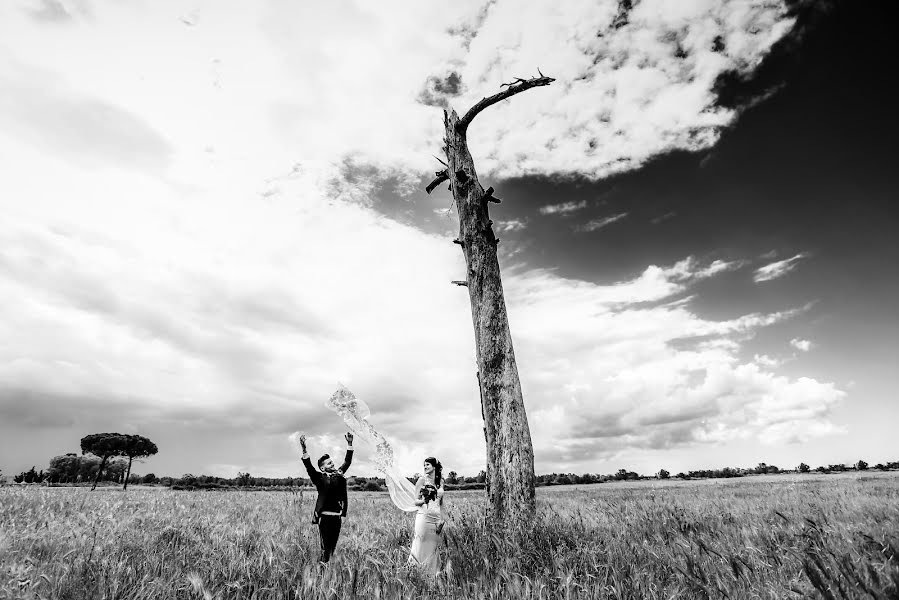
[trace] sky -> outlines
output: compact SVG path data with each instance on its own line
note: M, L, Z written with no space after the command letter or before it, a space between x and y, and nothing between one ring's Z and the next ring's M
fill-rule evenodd
M371 423L393 443L400 468L417 473L424 457L437 456L448 470L475 475L485 463L470 307L465 289L450 284L464 273L451 195L442 187L429 196L423 190L439 165L444 107L461 112L515 78L546 74L556 80L487 109L469 127L469 142L481 182L504 201L492 210L511 328L539 472L679 471L736 466L883 462L897 459L899 304L895 145L899 130L888 73L896 72L895 3L874 1L736 0L516 2L379 2L14 0L0 4L0 467L7 476L79 448L80 437L103 430L145 435L157 443L160 453L134 469L137 473L296 476L302 471L290 433L307 432L312 452L341 452L343 427L324 403L340 382L371 406ZM368 448L359 447L353 473L375 476Z

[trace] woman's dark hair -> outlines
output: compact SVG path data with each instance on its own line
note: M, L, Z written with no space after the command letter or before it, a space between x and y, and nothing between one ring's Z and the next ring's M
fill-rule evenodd
M434 484L436 487L440 487L442 480L442 464L434 457L427 457L424 462L430 463L434 468Z

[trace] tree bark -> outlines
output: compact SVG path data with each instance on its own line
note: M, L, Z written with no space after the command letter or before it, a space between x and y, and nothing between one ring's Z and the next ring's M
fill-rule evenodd
M473 319L479 387L487 452L487 476L488 516L500 524L531 523L535 514L535 481L532 444L513 347L497 256L497 240L489 216L489 203L499 201L481 187L467 143L467 129L473 118L483 109L526 89L551 83L553 79L542 76L538 78L517 81L502 92L480 101L461 118L454 110L444 112L447 170L436 172L436 178L428 187L428 193L441 182L449 180L459 218L460 230L456 243L461 246L467 265L466 279Z

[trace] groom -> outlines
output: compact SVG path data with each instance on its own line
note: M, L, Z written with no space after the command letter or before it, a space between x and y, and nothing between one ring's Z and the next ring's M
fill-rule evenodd
M313 514L313 523L318 524L322 549L321 564L328 563L335 550L341 528L342 520L347 514L347 489L344 474L350 466L353 453L353 434L348 432L345 436L347 443L347 449L344 462L339 469L335 468L333 461L328 454L322 455L317 462L320 472L313 467L307 449L305 435L301 435L299 439L303 453L302 460L310 479L317 489L318 495Z

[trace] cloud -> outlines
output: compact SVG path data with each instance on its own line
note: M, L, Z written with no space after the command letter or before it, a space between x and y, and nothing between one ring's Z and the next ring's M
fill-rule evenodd
M449 107L448 99L459 95L465 90L459 73L454 72L450 72L446 77L442 77L429 76L425 84L424 88L419 95L418 101L425 105L445 108Z
M668 273L671 278L677 281L686 282L710 278L721 273L736 270L745 265L745 261L738 260L734 261L725 261L718 258L703 267L695 257L691 256L676 263L669 268Z
M140 116L108 102L70 88L59 78L50 73L28 68L12 62L4 63L0 55L0 123L8 133L22 137L42 150L79 163L96 167L114 165L160 172L164 170L171 160L174 150L170 143Z
M31 16L38 21L52 23L60 23L70 21L72 16L63 3L59 0L39 0L32 3L33 8L28 9Z
M735 270L740 268L746 264L745 261L724 261L719 259L714 261L706 267L695 273L695 276L700 279L712 277L723 272Z
M790 345L798 350L804 352L808 352L813 346L812 342L808 340L803 340L801 339L795 338L790 340Z
M498 221L496 225L497 230L501 232L511 232L524 230L527 226L527 220L515 219L509 219L511 220Z
M794 270L800 260L805 258L809 255L805 253L800 253L790 258L768 264L756 270L752 280L758 283L768 281L781 277Z
M0 344L0 456L42 461L47 451L33 440L72 438L119 423L161 439L154 470L170 473L213 465L265 472L296 461L286 436L302 428L318 436L323 447L339 443L340 424L322 405L340 380L372 406L374 422L396 443L398 456L414 470L424 455L437 455L460 473L483 467L483 441L467 293L448 283L465 272L462 257L448 240L381 217L373 208L375 190L388 178L402 195L429 169L442 137L442 115L420 97L464 109L515 76L528 76L538 65L557 82L492 108L472 125L470 143L481 175L578 174L594 179L636 166L659 152L710 145L736 114L716 107L712 84L722 70L750 71L791 24L778 3L640 2L621 21L616 1L525 5L501 0L488 4L450 4L436 21L427 4L398 1L387 10L362 3L206 3L184 25L179 7L153 2L138 12L130 2L96 5L91 18L65 29L66 52L57 52L60 30L0 6L0 36L11 50L0 56L0 151L5 169L0 188L0 294L5 300ZM827 382L779 377L739 358L744 342L762 327L776 326L804 308L707 320L691 309L692 284L736 267L734 262L685 260L646 267L623 281L601 285L519 265L503 278L540 471L590 464L617 453L720 444L734 438L796 439L833 432L828 411L844 394ZM163 47L121 43L121 31L139 31L167 42ZM565 215L587 207L586 200L543 206L542 214Z
M282 3L233 5L214 3L195 9L186 28L179 7L159 2L141 12L126 4L96 5L82 28L71 30L68 54L48 50L48 30L9 11L1 32L20 56L63 77L78 88L37 98L31 110L28 90L15 90L17 112L28 117L17 135L51 139L53 147L77 158L73 141L96 129L106 157L119 147L123 158L142 163L157 155L136 118L153 127L159 138L178 148L177 172L192 180L212 162L250 172L271 171L273 159L338 164L348 155L381 168L421 176L442 143L442 117L435 108L449 104L461 112L511 79L535 74L537 66L557 82L490 108L470 129L470 146L481 174L497 177L570 174L595 179L638 167L652 157L678 149L697 150L711 146L737 116L737 109L717 106L714 86L722 73L749 74L794 24L783 3L754 0L722 3L645 0L632 6L623 22L617 0L569 2L564 7L499 0L489 3L456 3L435 20L429 6L401 0L378 12L359 0L335 6ZM167 41L163 50L139 44L121 45L119 32L139 29ZM96 56L115 46L117 59L98 70ZM193 101L188 105L171 96L172 88ZM132 120L115 111L126 106ZM224 41L240 36L239 47ZM91 92L105 99L90 103ZM216 148L215 159L202 150ZM39 115L52 117L42 126Z
M823 0L819 1L799 0L788 3L788 9L795 22L789 34L773 47L764 64L752 74L724 73L720 78L716 90L720 97L719 103L723 105L746 108L765 100L787 84L804 65L806 53L801 51L806 38L825 23L838 4L835 0Z
M743 341L757 330L790 319L802 308L769 314L750 314L726 321L707 321L692 314L683 302L649 305L645 301L670 298L686 290L684 282L693 281L706 269L687 259L667 268L648 268L639 278L611 286L597 286L563 280L549 274L530 273L526 290L519 278L506 287L516 301L510 308L521 362L536 370L523 375L527 393L540 399L532 421L539 456L552 456L573 466L586 456L611 458L625 448L647 450L719 443L736 439L783 440L780 422L794 422L789 439L813 437L832 406L844 397L834 386L812 380L795 381L768 373L764 367L738 360ZM781 402L804 407L809 413L778 408ZM676 342L692 338L700 341L687 347ZM617 303L626 297L630 306L622 309Z
M483 440L472 360L469 297L447 283L465 267L445 239L387 220L354 197L366 188L365 179L349 178L343 200L335 200L330 182L302 169L271 183L274 192L251 204L225 188L194 196L190 204L162 201L176 192L156 185L128 197L123 191L135 188L134 175L102 182L108 195L87 195L79 207L37 202L27 212L11 211L0 227L0 292L7 300L0 328L0 378L6 387L53 401L32 402L31 413L9 400L2 429L39 432L68 427L74 433L123 423L159 438L169 456L154 458L156 472L199 470L202 465L238 465L252 472L270 472L293 456L286 435L296 430L337 437L341 424L322 405L340 380L372 406L372 421L388 435L412 470L424 455L436 455L459 472L473 472L482 467ZM738 359L743 342L760 329L793 317L803 308L741 315L724 321L705 320L690 310L690 285L726 270L723 262L703 263L690 257L671 265L649 266L633 278L605 286L561 277L545 270L513 269L503 279L540 470L591 464L617 453L721 443L734 438L797 439L827 430L829 408L843 397L831 384L774 377ZM805 410L774 419L767 408L766 394L789 396L802 390ZM186 467L178 456L193 452L190 439L205 439L199 466ZM216 437L216 431L241 445L260 448L245 457ZM104 214L103 227L82 218L84 214ZM374 471L361 455L358 473Z
M620 397L614 390L628 389L626 396L641 398L639 405L628 409L616 402L596 416L579 408L576 401L571 401L567 420L574 423L569 442L557 443L557 449L573 446L580 453L592 447L599 455L620 452L621 448L648 449L669 449L698 444L719 444L755 438L767 444L800 443L819 436L843 431L828 421L825 415L846 395L831 385L804 378L795 381L763 371L758 365L751 363L729 365L711 364L701 367L694 363L689 370L663 360L652 364L653 375L648 367L619 373L608 382L609 386L592 390L593 394L604 397L611 391L612 399ZM697 372L699 383L690 384L688 375ZM669 401L672 397L678 397L676 404Z
M533 72L536 66L558 80L550 87L514 98L488 125L476 122L471 131L473 147L488 148L489 169L505 174L556 173L579 173L589 177L602 177L643 164L650 156L676 149L697 150L711 146L737 113L717 106L714 91L719 75L726 72L746 73L755 68L774 42L781 38L793 24L781 3L739 3L683 2L676 5L659 0L635 3L624 18L618 2L572 3L552 11L537 4L523 9L514 2L499 2L493 6L466 58L463 70L467 81L504 81Z
M16 427L53 429L72 426L75 422L73 416L59 409L58 397L47 392L29 389L0 388L0 414L4 423ZM79 398L80 403L91 405L94 410L103 409L103 403L89 398Z
M695 316L683 302L647 305L645 300L670 298L686 289L684 282L697 280L702 267L687 271L685 261L667 268L647 270L637 279L612 286L595 286L561 280L549 274L528 276L529 288L519 290L520 279L507 286L516 301L510 308L521 364L531 364L531 372L521 371L527 397L538 399L531 417L538 457L550 457L573 468L590 455L597 461L628 453L721 444L736 440L756 439L769 443L787 443L837 431L827 418L832 407L845 396L831 384L808 379L793 380L767 371L773 364L765 359L745 363L738 358L744 341L760 328L771 326L792 317L804 308L769 314L749 314L725 321L708 321ZM630 299L630 307L616 307L619 292ZM698 340L685 346L678 340Z
M580 225L574 227L575 232L592 232L616 222L626 217L629 213L621 213L598 219L594 219Z
M376 420L413 449L434 434L431 419L407 411L434 382L445 391L425 404L470 396L472 382L459 381L452 373L467 372L471 347L459 324L471 318L467 303L447 282L459 268L459 255L446 249L446 241L386 220L362 205L328 199L326 183L279 181L283 191L254 204L223 191L193 198L190 204L171 202L173 191L157 185L142 188L128 175L119 190L114 179L98 183L109 187L106 195L86 196L78 206L38 202L26 212L11 210L0 227L0 294L11 299L5 306L0 335L10 343L0 348L0 380L13 391L2 397L4 431L11 427L47 428L54 418L73 429L89 431L115 418L151 432L244 428L243 439L276 437L296 429L339 426L322 404L339 380L360 391L377 411ZM440 417L467 427L471 405L460 411L447 407ZM220 463L234 463L234 451L219 445ZM284 459L271 455L253 458L257 466ZM22 453L4 445L0 452L9 459ZM393 256L388 264L359 258ZM184 440L168 439L169 450L184 445ZM102 213L102 222L82 217ZM185 228L170 226L176 218ZM381 328L392 322L392 334ZM434 327L433 313L442 315ZM42 197L40 182L33 191ZM419 374L405 377L406 368Z
M585 209L588 203L584 200L579 202L570 201L562 203L541 206L539 210L540 213L546 215L552 215L557 214L566 215L579 210Z
M460 3L442 18L437 29L428 27L433 20L422 6L400 3L382 15L352 3L338 10L293 6L267 29L305 90L315 89L316 100L279 104L275 118L304 153L330 156L345 151L358 152L379 164L426 171L429 150L440 146L442 118L430 108L451 106L461 113L483 97L500 91L500 84L541 71L556 78L555 84L522 94L478 117L470 130L470 144L481 174L504 177L538 174L576 174L595 179L638 167L653 156L678 149L697 150L711 146L736 117L737 110L716 106L715 85L722 72L749 73L793 24L782 2L683 2L676 8L661 0L646 0L634 6L622 24L617 1L568 3L563 7L498 0L485 6ZM355 60L345 62L337 55L324 50L323 37ZM339 29L326 26L338 18L344 22ZM320 116L315 122L307 118L313 111ZM361 107L355 98L368 99Z
M779 367L782 363L782 361L764 354L761 355L755 354L753 360L762 367L771 369Z

